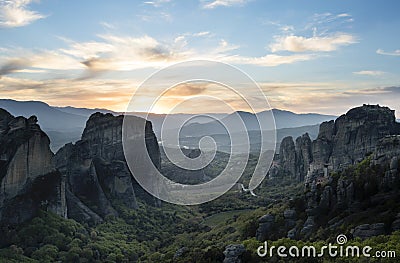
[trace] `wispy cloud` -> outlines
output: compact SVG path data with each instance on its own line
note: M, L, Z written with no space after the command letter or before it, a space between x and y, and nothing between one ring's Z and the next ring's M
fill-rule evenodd
M139 36L134 36L107 34L97 35L95 40L83 42L78 42L64 38L59 38L66 43L68 47L52 50L29 50L17 48L5 52L6 56L0 56L0 63L1 75L11 74L23 70L35 70L39 69L52 70L79 70L83 73L73 79L82 80L96 77L107 71L126 71L147 68L160 68L178 62L190 59L218 59L225 62L237 64L246 64L264 67L271 67L315 59L321 57L321 54L311 53L283 55L269 53L256 56L242 56L239 51L240 46L223 39L217 41L209 31L201 31L196 33L187 33L176 37L172 40L162 41L147 35ZM281 46L276 43L272 47L272 51L288 50L293 52L310 51L326 51L333 50L351 40L351 36L347 37L339 36L334 39L325 39L315 38L307 40L303 38L281 43ZM215 45L207 48L189 47L188 41L207 36L207 41L215 41Z
M2 76L18 72L30 71L32 72L43 73L43 71L38 71L31 68L39 69L60 70L77 70L86 68L77 59L72 57L57 50L51 51L53 50L35 51L17 48L9 52L8 56L0 57L0 71Z
M25 61L21 59L14 59L8 61L2 66L0 68L0 78L5 75L7 75L11 73L16 72L23 69L26 65L26 61Z
M292 25L285 25L278 22L266 22L269 24L276 26L280 29L281 34L274 37L274 41L268 47L273 53L281 51L298 52L329 52L334 51L343 46L347 46L352 44L357 43L357 37L352 34L341 31L349 28L342 26L344 25L349 25L353 21L351 15L346 13L335 14L327 13L323 14L316 14L312 16L306 24L294 26Z
M353 35L347 34L342 33L329 36L320 37L318 36L309 37L309 38L301 36L295 36L295 35L279 37L276 38L274 43L269 46L272 52L282 51L299 52L313 51L316 52L327 52L337 50L341 46L346 46L351 44L356 43L356 39Z
M203 3L203 8L208 9L212 9L221 6L227 7L237 5L242 5L250 1L248 0L215 0L213 1L208 1Z
M115 25L112 24L107 22L100 22L100 25L104 27L105 29L109 29L111 30L115 29Z
M165 21L167 22L171 22L173 21L173 17L170 13L163 11L143 11L142 14L137 15L137 17L143 21L147 22L156 23L160 23L160 22L164 23Z
M351 14L345 13L333 14L328 12L326 13L319 13L315 14L311 17L308 19L308 23L306 24L305 29L313 29L317 30L322 33L334 30L338 30L336 29L346 27L348 29L354 20L354 19Z
M112 109L119 111L124 111L138 83L132 80L112 80L108 79L96 80L79 80L73 81L66 79L42 80L37 80L14 78L5 76L1 80L0 85L0 89L4 97L12 98L18 100L38 100L46 102L51 105L85 107L100 107Z
M227 62L238 64L242 64L255 65L265 67L273 67L285 64L290 64L302 61L312 60L317 56L309 54L295 55L284 55L268 54L268 55L257 57L235 56L228 56L221 59Z
M206 91L208 86L210 85L210 83L202 82L190 82L188 83L183 83L178 85L174 87L170 90L165 93L164 96L170 96L168 97L175 96L181 97L197 95L202 93Z
M102 72L109 71L131 70L141 68L157 68L168 65L169 63L178 62L189 58L189 51L180 50L178 45L163 43L149 36L133 37L128 36L100 35L98 41L76 42L64 38L69 47L55 50L34 51L22 49L17 49L8 53L7 57L0 57L0 63L1 75L10 74L18 70L30 68L34 68L54 70L86 70L81 78L87 78L96 76Z
M153 1L145 1L144 4L149 5L155 7L161 7L163 4L171 2L171 0L155 0Z
M387 52L381 49L379 49L375 52L378 54L383 55L396 56L400 56L400 49L398 50L396 50L392 52Z
M33 1L31 0L0 0L0 27L6 28L19 27L27 25L37 20L45 17L45 15L39 13L28 9L28 5Z
M361 71L353 72L353 74L360 75L375 76L380 76L385 74L385 72L381 71L374 71L368 70L365 70Z
M210 35L210 32L208 31L201 31L203 32L194 33L193 36L197 37L201 37L205 36Z

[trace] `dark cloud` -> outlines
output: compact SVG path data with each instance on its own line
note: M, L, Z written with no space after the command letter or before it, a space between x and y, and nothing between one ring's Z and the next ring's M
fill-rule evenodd
M82 76L79 77L75 80L85 80L89 79L94 78L110 70L112 70L110 61L108 59L98 58L91 58L81 62L85 67L86 65L86 69Z
M207 87L211 84L207 83L184 83L178 85L174 87L166 93L164 94L167 96L191 96L201 94L206 91Z
M143 58L150 61L161 61L173 59L174 57L173 53L165 47L158 45L160 46L144 48L142 54Z
M7 75L22 69L26 68L30 64L28 61L21 59L12 59L14 60L10 60L0 67L0 78L3 76Z

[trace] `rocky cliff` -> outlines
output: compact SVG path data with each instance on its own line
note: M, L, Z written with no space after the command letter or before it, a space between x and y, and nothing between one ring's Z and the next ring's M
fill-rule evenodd
M363 105L363 106L351 109L345 114L341 116L334 122L322 123L318 137L313 143L313 157L314 161L306 179L310 181L323 174L323 167L327 167L328 169L333 171L342 170L350 166L360 162L369 155L376 151L379 141L387 136L400 134L400 124L396 122L394 111L386 107L382 107L378 105Z
M312 151L312 143L308 133L307 133L297 138L295 142L294 142L292 137L290 136L283 139L280 145L280 149L279 154L276 159L278 160L274 165L270 171L270 177L289 176L299 181L303 181L309 169L310 165L313 160Z
M290 176L298 179L305 174L305 195L296 203L303 203L304 209L297 212L305 216L296 228L287 228L287 235L292 238L310 238L320 226L327 231L335 231L342 226L342 231L356 222L371 224L367 226L361 224L352 230L353 235L363 237L380 233L387 233L391 230L398 229L400 207L394 204L400 201L400 185L400 124L396 122L394 112L388 108L377 105L365 105L350 110L335 121L321 123L318 137L312 143L306 135L296 138L296 144L290 136L282 140L280 154L276 156L274 165L269 175ZM380 231L375 231L377 225ZM259 227L262 231L262 223Z
M59 150L55 156L54 160L56 167L67 179L67 185L68 217L73 218L79 221L88 221L96 223L102 220L105 216L118 214L113 204L113 200L117 200L124 205L133 209L137 207L137 197L146 200L152 200L134 180L129 170L124 157L122 142L122 130L123 116L114 116L110 114L94 113L89 119L80 140L74 144L68 144ZM137 133L145 133L146 142L149 154L156 167L160 167L160 152L158 146L157 140L152 129L151 123L146 121L145 125L143 125L144 119L132 116L129 118L135 118L133 123L137 124Z
M379 152L388 152L387 146L383 146L382 140L388 136L400 134L400 124L396 122L394 112L388 108L377 105L363 105L363 106L352 109L334 121L325 122L320 125L318 137L312 143L307 133L299 137L294 142L292 137L287 137L282 140L279 155L276 159L279 166L281 175L288 175L301 180L305 179L306 183L310 183L320 177L326 176L329 171L338 171L360 162L368 156L382 148Z
M1 185L0 192L0 221L3 224L18 224L27 220L35 216L40 208L52 211L62 216L66 215L65 182L63 176L56 170L52 163L53 154L49 147L49 139L37 124L37 119L34 115L28 119L21 117L15 117L0 108L0 181Z

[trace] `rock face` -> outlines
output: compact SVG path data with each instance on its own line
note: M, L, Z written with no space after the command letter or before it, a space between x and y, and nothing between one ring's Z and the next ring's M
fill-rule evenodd
M284 172L288 173L293 178L296 174L296 156L295 145L292 137L290 135L289 137L285 137L281 142L279 155L281 167L283 168Z
M385 137L378 141L377 148L372 157L372 164L384 166L388 166L389 168L385 173L382 183L381 188L392 188L392 186L396 184L396 180L399 180L396 175L399 173L400 155L400 135L389 136Z
M275 216L270 214L267 214L259 218L259 226L256 232L256 237L258 241L263 241L267 239L269 234L273 230L275 222Z
M133 178L128 168L124 155L122 143L122 130L123 116L114 116L110 114L95 113L88 120L80 141L73 144L68 144L59 150L55 156L54 160L56 167L67 179L67 184L68 216L79 221L89 221L94 223L98 222L107 215L117 215L117 211L114 208L111 201L113 198L117 199L127 206L133 209L137 207L137 199L138 195L145 199L152 199L138 185ZM151 123L141 118L131 116L138 125L138 132L145 133L146 143L148 147L148 153L156 167L160 167L160 154L157 141L152 129ZM140 131L140 127L146 128Z
M302 181L303 181L308 172L310 164L313 162L312 149L312 142L307 132L305 134L301 136L296 139L296 166L297 178Z
M299 181L303 181L308 171L310 164L313 160L312 156L311 139L307 133L296 139L296 144L291 136L285 137L282 141L280 145L280 150L279 154L278 161L271 170L270 174L272 177L281 176L289 176Z
M288 211L285 216L285 230L289 238L309 238L322 223L329 221L328 227L332 230L343 224L344 219L336 216L344 211L344 215L360 212L365 207L373 206L382 201L394 198L400 186L400 124L396 122L394 112L388 108L377 105L363 105L363 106L352 109L334 121L321 123L318 137L312 142L307 134L297 138L295 142L289 137L283 139L279 154L275 156L274 162L270 172L270 176L289 176L300 181L304 180L306 188L304 196L305 216L301 219L304 223L302 227L295 228L292 220L287 219ZM365 237L384 233L384 226L377 224L363 225L355 229L354 236ZM257 233L258 237L265 238L262 234L270 232L271 227L265 223L261 224ZM398 218L393 221L392 229L400 229L400 219ZM363 176L356 177L362 171Z
M60 173L56 171L52 163L53 154L49 147L49 139L37 124L37 119L34 115L28 119L21 117L15 117L0 108L0 181L1 185L0 196L0 222L7 224L18 224L30 219L35 216L40 208L50 210L62 216L66 215L65 187L65 183L64 179Z
M313 151L313 162L307 177L308 182L324 174L324 168L331 170L341 170L361 161L367 156L375 152L378 148L378 144L387 136L400 134L400 125L396 123L394 111L386 107L382 107L378 105L365 105L349 110L346 114L341 116L334 122L332 121L321 124L319 135L312 145Z
M383 223L378 223L374 224L366 224L358 226L354 229L353 235L354 237L358 237L362 239L365 239L373 236L384 235L385 233L385 224Z

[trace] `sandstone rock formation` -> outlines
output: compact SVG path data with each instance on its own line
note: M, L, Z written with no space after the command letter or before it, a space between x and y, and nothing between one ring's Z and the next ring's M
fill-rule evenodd
M150 199L154 201L134 180L128 168L123 151L122 140L122 130L123 116L114 116L110 114L94 113L88 120L80 141L73 144L68 144L61 148L54 157L54 161L58 170L67 178L67 183L68 216L79 221L99 222L103 218L108 215L116 215L118 214L112 203L112 199L118 200L128 207L135 209L137 206L137 199L138 195L144 199ZM135 118L134 123L137 124L137 133L145 134L146 142L148 149L148 153L156 167L160 167L160 152L158 146L157 140L152 129L151 123L137 117L129 116L129 118Z
M53 154L49 147L49 139L37 124L37 119L34 115L28 119L21 117L15 117L0 108L0 182L1 186L0 193L0 221L4 224L18 224L34 217L38 213L39 208L52 211L62 216L66 215L65 184L64 179L60 173L56 171L52 163Z

